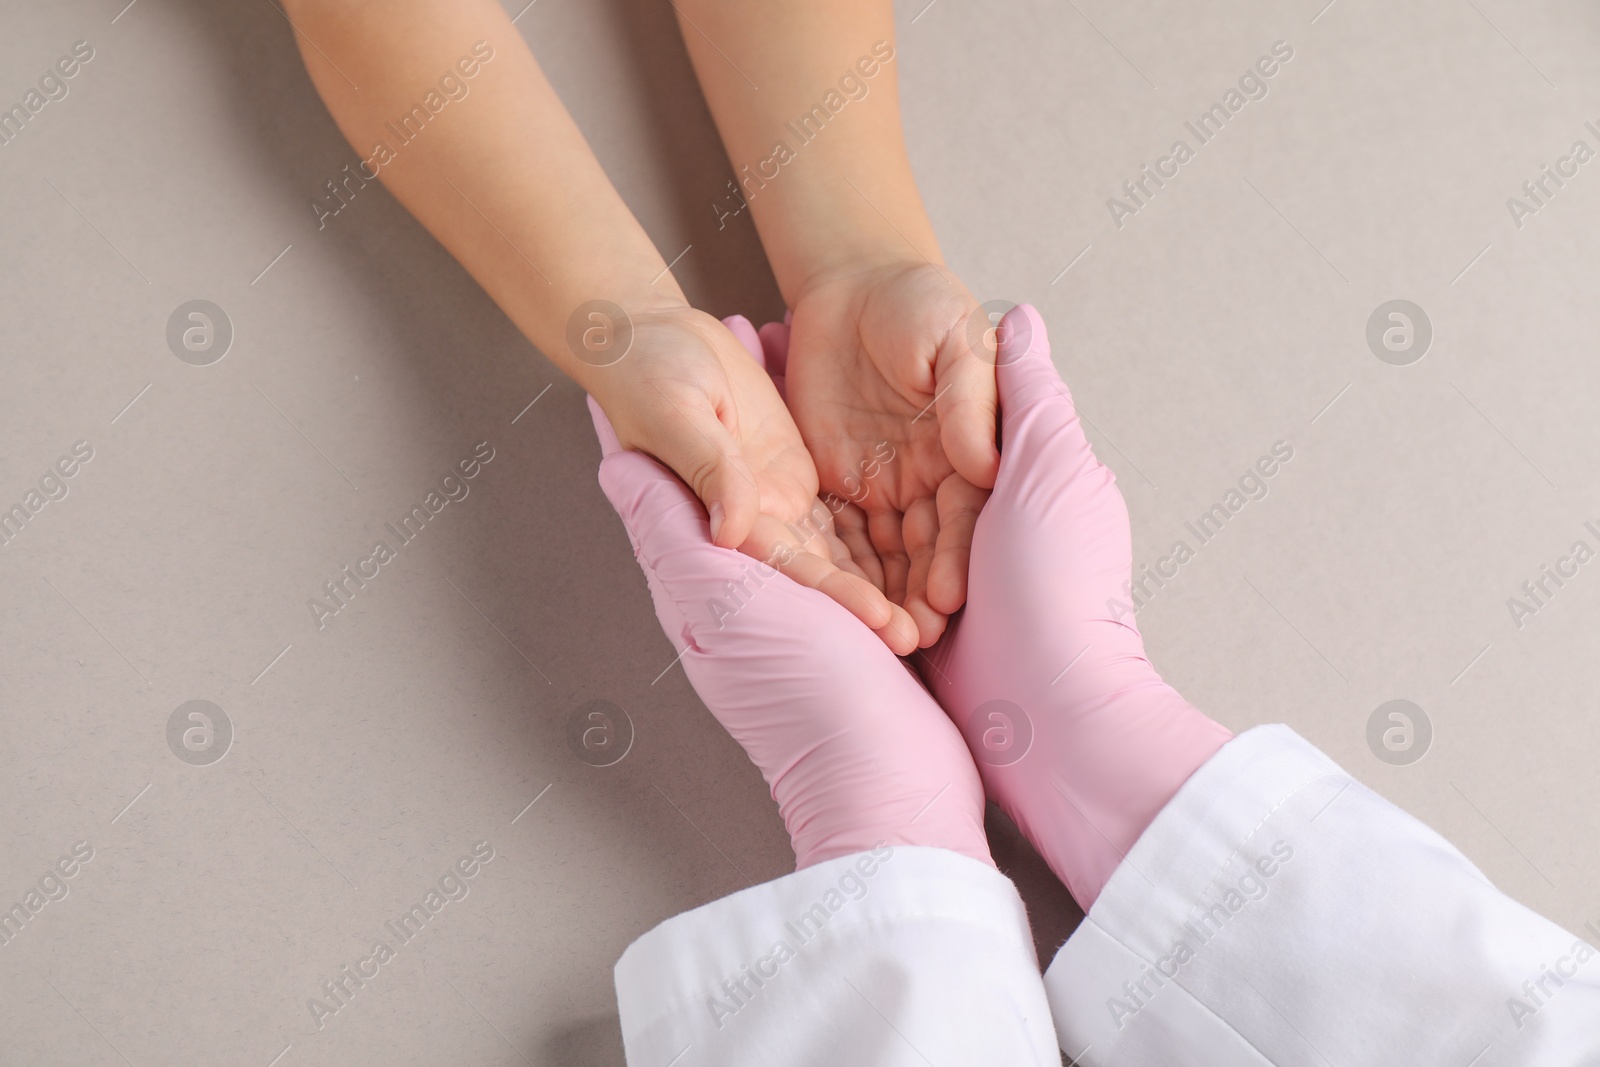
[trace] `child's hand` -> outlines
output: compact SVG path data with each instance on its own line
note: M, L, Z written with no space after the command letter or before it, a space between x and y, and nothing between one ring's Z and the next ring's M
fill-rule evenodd
M834 600L711 542L706 511L682 481L648 456L622 449L598 405L590 404L602 445L601 486L625 524L651 591L657 614L700 698L761 769L785 820L800 867L886 843L940 846L990 863L982 822L982 786L961 737L912 673ZM740 319L728 322L756 350L755 330ZM772 388L759 364L741 351L740 356Z
M817 472L779 392L763 367L729 329L736 326L758 350L753 329L743 319L730 319L728 326L693 308L675 307L631 314L633 341L621 360L590 375L591 391L606 414L614 447L648 453L672 468L705 504L713 544L735 549L836 600L902 655L916 648L916 628L904 608L890 602L856 564L835 531L832 512L817 501Z
M820 470L822 489L856 503L866 514L869 540L861 538L857 561L916 621L919 645L933 645L967 597L967 553L975 522L1000 464L995 444L996 397L992 347L986 321L972 327L979 303L947 270L919 261L841 272L810 283L797 297L793 308L788 365L788 398L796 423Z

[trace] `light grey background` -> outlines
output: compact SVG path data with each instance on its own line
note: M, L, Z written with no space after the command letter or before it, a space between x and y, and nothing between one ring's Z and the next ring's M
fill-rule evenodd
M283 18L267 0L70 0L45 6L7 0L0 29L0 105L9 107L78 39L96 56L0 155L4 388L0 395L0 505L10 507L79 439L95 456L0 555L0 905L8 907L79 840L96 850L69 887L0 951L0 1064L621 1064L609 968L629 941L665 917L791 869L787 841L758 774L698 703L658 628L624 534L593 481L597 451L582 400L382 188L371 187L319 233L308 202L353 156L312 91ZM1153 2L916 0L899 5L899 58L911 152L948 259L981 297L1035 302L1051 327L1056 355L1131 506L1137 559L1151 563L1280 439L1295 457L1138 615L1157 662L1182 691L1233 729L1282 720L1455 842L1509 893L1571 928L1600 917L1596 713L1600 562L1591 562L1519 629L1506 600L1600 522L1596 273L1600 159L1589 163L1519 230L1505 202L1580 139L1600 151L1600 14L1579 0ZM664 3L539 0L518 24L654 239L702 306L763 321L782 311L747 216L718 231L712 207L730 174ZM479 840L497 852L469 887L318 1033L305 1005ZM423 534L319 633L305 604L484 439L496 457ZM1195 159L1119 229L1106 203L1280 39L1295 56ZM236 333L230 353L209 368L180 363L164 343L168 314L197 297L225 308ZM1391 367L1366 347L1367 317L1389 299L1414 300L1431 318L1435 340L1420 363ZM1076 911L999 820L995 851L1025 887L1044 954L1070 931ZM1433 723L1432 751L1411 766L1385 765L1366 746L1368 716L1393 698L1413 699ZM568 748L568 715L592 698L625 708L636 738L621 763L596 769ZM221 762L192 767L167 748L168 716L195 698L224 708L236 735Z

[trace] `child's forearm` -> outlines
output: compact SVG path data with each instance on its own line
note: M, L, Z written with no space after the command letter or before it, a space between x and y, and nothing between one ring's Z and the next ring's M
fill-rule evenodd
M652 243L622 201L497 0L286 0L308 70L333 116L363 162L465 267L536 346L601 404L623 447L653 455L677 474L705 504L710 534L720 548L738 548L763 561L788 544L788 526L810 513L818 487L815 466L773 382L723 323L690 307ZM910 617L865 582L845 583L852 610L896 650L909 651ZM831 546L820 539L779 561L780 571L816 588L838 588L842 574ZM590 302L617 304L632 320L625 339Z
M495 0L401 0L376 4L323 0L284 0L309 72L333 117L362 160L360 174L376 176L473 276L529 339L566 373L592 392L593 369L568 350L567 321L579 304L598 298L631 310L683 303L682 293L652 243L616 192L520 36Z
M792 0L756 5L733 0L677 0L675 5L688 49L733 165L741 196L749 205L783 293L791 305L809 280L842 269L903 261L942 261L937 243L917 190L905 148L899 111L892 6L885 0Z

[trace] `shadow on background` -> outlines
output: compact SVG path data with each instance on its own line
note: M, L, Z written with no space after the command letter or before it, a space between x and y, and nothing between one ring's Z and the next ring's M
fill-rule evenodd
M993 857L1000 871L1015 882L1026 906L1041 970L1049 965L1056 952L1083 919L1083 912L1042 858L1012 821L993 803L986 805L985 826Z
M625 1062L621 1045L619 1016L614 1014L574 1021L561 1021L553 1025L552 1032L538 1049L534 1057L535 1062L568 1065L572 1067L624 1067Z

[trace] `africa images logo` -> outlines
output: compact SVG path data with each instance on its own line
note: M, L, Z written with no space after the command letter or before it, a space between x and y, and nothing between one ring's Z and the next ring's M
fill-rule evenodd
M384 931L394 942L381 938L374 939L370 953L351 964L344 964L335 975L321 984L321 996L306 997L306 1005L318 1030L350 1004L358 993L380 976L383 967L396 958L399 949L419 938L448 905L465 899L470 893L471 883L496 856L496 851L487 840L473 844L470 854L460 857L437 878L420 901L414 904L398 918L384 922Z
M395 543L382 539L375 541L369 554L357 559L353 570L350 564L345 564L334 578L323 584L326 601L316 596L307 598L307 608L318 631L327 629L329 619L337 615L352 602L357 592L366 588L367 582L377 579L385 566L398 558L399 550L414 541L423 531L450 503L464 500L470 493L470 483L495 457L496 451L487 440L475 445L472 456L459 461L455 468L441 478L438 487L429 491L421 502L400 519L398 527L392 522L384 524Z
M1294 856L1294 848L1280 838L1265 852L1246 864L1244 872L1209 902L1197 902L1190 919L1184 923L1164 954L1152 964L1146 964L1138 976L1124 981L1120 995L1107 998L1107 1008L1115 1028L1119 1030L1155 998L1168 981L1175 982L1182 969L1239 914L1268 895L1271 881Z
M1121 188L1125 199L1114 196L1107 198L1106 205L1116 229L1123 229L1127 218L1139 213L1169 181L1176 179L1182 172L1182 168L1196 157L1198 150L1219 136L1227 124L1251 102L1264 100L1270 92L1269 82L1295 55L1293 47L1285 40L1277 40L1271 47L1269 55L1263 55L1238 78L1236 86L1230 86L1219 100L1193 120L1184 122L1185 129L1194 139L1194 146L1184 137L1176 138L1167 153L1156 160L1154 167L1144 163L1138 176L1124 182Z
M797 957L804 947L821 936L831 919L851 904L862 900L869 892L869 882L893 856L893 847L881 842L843 868L843 872L815 903L783 927L786 935L774 941L765 955L721 982L720 989L706 997L707 1007L719 1031L737 1014L754 1002L766 985L778 977L783 966Z

